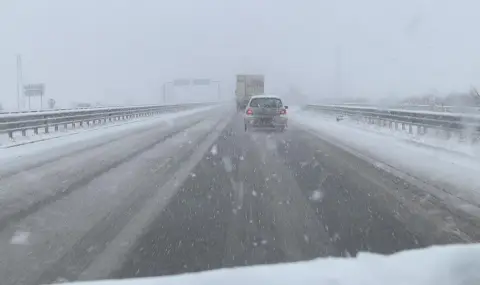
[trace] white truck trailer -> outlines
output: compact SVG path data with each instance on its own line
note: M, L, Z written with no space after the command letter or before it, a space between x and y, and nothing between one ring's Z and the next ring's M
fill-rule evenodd
M245 109L251 96L256 95L260 95L264 94L264 75L237 75L236 88L235 94L236 96L236 100L237 110L241 110Z

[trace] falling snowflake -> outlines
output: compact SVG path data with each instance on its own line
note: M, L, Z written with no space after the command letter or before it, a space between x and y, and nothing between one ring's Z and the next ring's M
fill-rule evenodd
M211 154L213 155L217 155L218 153L218 148L216 144L211 148Z
M305 234L304 237L305 242L309 243L309 236Z
M28 244L29 243L28 239L29 241L30 232L20 231L16 231L10 241L11 244L24 245Z
M338 242L336 241L340 240L340 235L337 233L335 233L332 238L331 240L335 242Z
M344 256L347 257L352 257L351 253L347 250L344 251Z
M317 190L313 191L310 197L308 198L312 201L318 201L318 202L322 201L324 195L320 190Z

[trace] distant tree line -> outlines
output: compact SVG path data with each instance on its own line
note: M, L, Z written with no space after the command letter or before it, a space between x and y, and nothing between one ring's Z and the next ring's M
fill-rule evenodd
M480 106L480 96L476 89L472 88L471 92L459 92L451 93L445 96L440 96L431 94L427 95L411 97L405 99L401 101L402 104L419 105L423 105L458 106L469 107Z

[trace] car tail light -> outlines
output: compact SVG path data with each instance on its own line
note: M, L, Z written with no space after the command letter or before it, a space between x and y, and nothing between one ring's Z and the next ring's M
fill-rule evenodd
M253 111L250 107L248 110L247 108L246 114L249 115L253 115Z
M286 109L281 109L280 111L280 115L286 115L287 113Z

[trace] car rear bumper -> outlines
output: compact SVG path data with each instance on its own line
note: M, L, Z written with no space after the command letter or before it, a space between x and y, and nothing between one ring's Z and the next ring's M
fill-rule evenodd
M286 127L288 122L288 118L282 117L269 118L267 117L256 117L254 118L245 118L245 124L249 126L250 127L267 128L271 128Z

